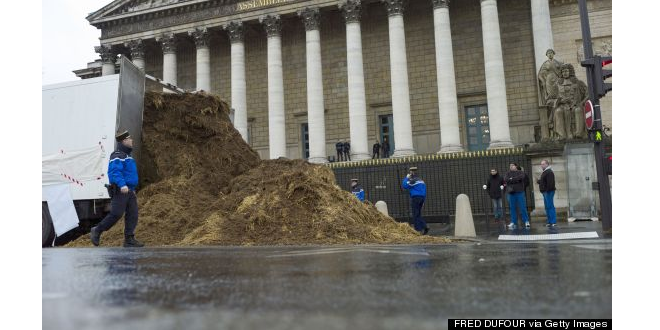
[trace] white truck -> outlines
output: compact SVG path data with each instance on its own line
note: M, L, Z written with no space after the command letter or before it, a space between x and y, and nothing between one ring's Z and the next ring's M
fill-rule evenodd
M89 230L90 226L104 217L109 211L110 200L105 186L108 182L107 174L108 158L115 148L114 136L118 130L129 130L134 140L133 157L139 162L143 107L145 84L145 74L126 59L122 58L120 74L43 86L42 91L42 246L49 246L55 243L55 236L59 237L75 228L80 228L81 233Z

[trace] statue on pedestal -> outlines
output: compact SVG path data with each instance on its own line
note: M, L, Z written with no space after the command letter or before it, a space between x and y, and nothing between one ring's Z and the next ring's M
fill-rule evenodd
M554 58L555 53L553 49L549 49L545 52L548 59L542 65L538 73L539 105L539 113L541 129L541 135L542 141L548 141L551 137L549 127L549 119L552 115L548 101L556 98L558 92L557 89L557 82L561 75L560 68L564 64Z
M565 140L586 138L586 134L583 110L584 104L588 98L588 93L586 84L575 77L575 72L574 67L570 64L563 64L561 67L561 75L556 84L556 95L550 94L547 103L552 112L549 118L549 126L552 140Z

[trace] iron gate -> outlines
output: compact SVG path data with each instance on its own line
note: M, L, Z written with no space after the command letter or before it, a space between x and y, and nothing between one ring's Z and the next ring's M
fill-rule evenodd
M447 154L435 154L396 158L367 160L363 161L331 163L327 165L334 171L337 183L342 189L350 190L350 179L358 178L365 191L365 199L373 203L381 200L386 202L390 216L400 221L409 221L411 217L408 192L400 186L410 166L417 166L419 175L427 184L427 196L423 211L424 219L431 222L449 222L450 217L455 214L457 196L462 193L469 197L473 215L492 214L491 200L482 186L486 184L491 168L496 168L503 177L512 162L518 163L527 173L531 173L531 159L523 153L523 148L506 149L466 152ZM526 191L528 212L534 208L533 190L531 186ZM530 175L530 185L535 184L534 180ZM504 199L504 205L508 206Z

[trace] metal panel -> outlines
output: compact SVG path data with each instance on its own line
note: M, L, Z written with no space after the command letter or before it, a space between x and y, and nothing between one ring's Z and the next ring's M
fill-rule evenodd
M490 198L482 188L487 181L490 169L495 168L503 175L507 171L511 162L516 162L530 173L531 167L531 159L522 153L522 149L513 149L505 151L494 151L468 152L445 155L423 155L398 159L380 159L357 162L334 163L329 165L333 170L338 184L343 190L349 190L351 178L358 178L365 191L365 199L373 203L380 200L387 202L389 215L398 220L407 221L411 218L408 192L400 186L410 166L417 166L420 177L424 180L427 186L427 196L423 211L424 219L431 222L448 222L450 217L455 215L456 197L460 194L468 195L474 215L492 214L492 206ZM528 213L534 208L533 189L530 185L526 193ZM530 184L534 184L530 175Z
M115 122L117 106L119 79L118 75L107 76L70 82L42 86L42 155L49 155L64 151L84 149L96 146L100 143L106 151L105 157L109 156L114 147ZM73 200L107 198L107 191L103 185L108 182L105 176L104 179L87 183L83 186L71 185Z
M122 57L120 69L120 76L117 117L116 121L117 125L117 131L128 130L133 138L134 144L132 155L135 160L139 162L141 151L141 136L143 116L145 81L144 73L125 57Z

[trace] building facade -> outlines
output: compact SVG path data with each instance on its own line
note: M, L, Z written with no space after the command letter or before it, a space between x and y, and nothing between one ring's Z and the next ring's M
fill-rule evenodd
M185 89L210 91L228 101L235 112L234 125L263 159L282 157L303 158L319 163L335 160L337 142L350 141L352 160L371 158L372 144L388 140L393 157L432 153L506 148L539 142L542 136L537 72L546 58L546 50L552 48L561 62L574 64L578 78L585 81L586 74L579 64L582 59L582 43L577 0L243 0L116 0L86 18L103 32L96 50L102 59L101 71L97 63L76 72L82 77L116 73L115 61L118 55L126 56L147 73ZM595 53L611 56L612 42L612 0L588 0ZM611 93L601 101L604 125L612 130Z

